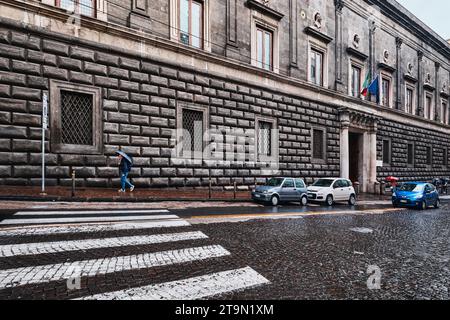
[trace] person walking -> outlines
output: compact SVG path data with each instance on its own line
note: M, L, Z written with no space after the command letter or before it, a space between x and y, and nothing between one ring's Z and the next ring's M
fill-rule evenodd
M117 151L119 161L120 161L119 167L121 179L121 189L117 192L121 193L125 193L126 191L127 185L131 191L129 192L133 192L135 188L135 186L130 183L128 179L128 175L131 170L132 164L133 166L133 161L131 157L122 151Z

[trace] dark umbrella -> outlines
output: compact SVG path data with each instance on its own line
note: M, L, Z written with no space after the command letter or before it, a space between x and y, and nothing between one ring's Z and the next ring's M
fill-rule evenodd
M121 151L116 151L116 154L123 156L128 162L132 163L132 160L125 152Z

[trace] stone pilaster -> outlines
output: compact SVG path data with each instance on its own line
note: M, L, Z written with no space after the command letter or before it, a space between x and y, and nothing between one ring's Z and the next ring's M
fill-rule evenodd
M343 29L342 16L342 12L344 5L343 0L335 0L335 27L336 31L335 50L335 89L340 92L345 92L345 88L343 80Z
M395 106L396 104L396 109L399 110L402 108L401 88L403 87L403 80L402 82L403 77L401 76L402 72L402 54L401 49L403 42L403 40L399 37L397 37L396 40L396 101Z
M290 0L289 4L290 8L290 49L289 53L290 57L290 75L296 77L300 76L298 68L298 6L296 0Z
M226 27L227 33L226 53L227 57L235 58L238 59L239 57L238 39L237 24L238 23L237 18L237 0L227 0L226 5L226 12L227 16L226 23L227 21Z
M418 51L418 78L417 76L418 81L417 100L417 110L416 115L421 116L425 115L423 114L424 110L423 91L422 75L423 73L423 53L422 51Z
M134 29L143 30L151 30L151 21L148 13L149 9L148 4L148 0L132 0L132 9L129 16L128 21L129 27Z
M441 103L440 96L439 79L439 71L441 66L439 62L436 62L435 65L435 89L436 87L435 94L435 103L434 114L434 118L436 122L440 122L441 116L440 109Z

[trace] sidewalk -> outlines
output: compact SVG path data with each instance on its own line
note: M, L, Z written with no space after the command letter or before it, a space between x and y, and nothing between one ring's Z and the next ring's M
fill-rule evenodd
M75 197L72 197L72 193L71 188L65 187L48 187L46 196L41 196L39 187L11 187L5 186L0 191L0 200L17 201L42 201L75 202L144 202L177 201L217 201L240 202L246 202L251 201L251 191L237 191L235 196L233 191L216 190L212 189L210 198L208 189L137 189L132 193L118 194L117 189L101 188L78 188L75 192ZM358 198L358 202L376 202L389 200L389 196L379 196L367 194L361 194Z
M4 186L0 191L0 200L17 201L42 201L75 202L145 202L168 201L223 201L242 202L251 200L251 191L236 191L236 199L233 191L212 190L210 198L208 189L137 189L133 192L122 193L118 193L118 189L102 188L76 188L74 197L72 197L72 189L68 187L50 187L46 188L47 195L44 196L40 194L41 190L40 187L14 187Z

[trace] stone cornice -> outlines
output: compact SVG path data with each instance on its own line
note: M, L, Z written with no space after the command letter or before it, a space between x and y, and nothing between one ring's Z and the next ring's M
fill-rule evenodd
M40 35L45 38L56 40L89 47L101 51L133 57L175 67L185 71L191 71L201 75L210 76L238 83L246 82L249 87L265 87L275 93L291 97L296 97L314 102L320 101L324 104L334 108L345 107L381 117L407 125L428 129L443 134L450 134L450 127L427 120L422 117L412 115L393 109L382 109L375 102L364 101L333 90L313 85L305 81L266 71L238 61L200 50L195 49L148 34L141 33L119 25L82 17L81 21L79 37L72 36L73 29L68 30L61 28L52 31L51 23L44 29L40 24L41 19L55 20L56 27L60 27L65 20L70 16L55 8L43 5L38 2L29 2L0 0L0 25ZM25 12L30 16L30 24L25 24L17 18ZM143 42L145 46L145 52L141 51ZM7 17L2 17L2 12Z
M276 19L281 20L284 16L285 15L281 13L276 11L268 6L265 5L255 0L247 0L246 5L250 8L254 9L266 15Z
M326 44L331 43L329 42L333 41L333 38L312 27L309 26L304 29L305 33L318 39Z
M433 49L438 51L450 58L450 44L443 39L431 29L405 9L394 0L364 0L371 5L376 5L380 8L381 12L412 33L419 37L423 41L433 47Z
M355 49L351 47L348 47L347 49L347 53L357 58L362 61L366 61L368 59L368 55L365 54L360 51Z

